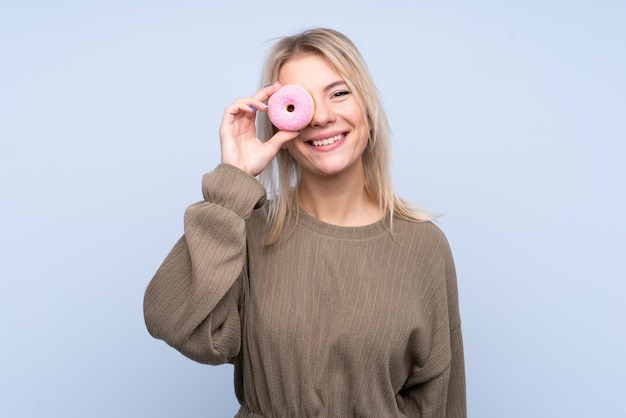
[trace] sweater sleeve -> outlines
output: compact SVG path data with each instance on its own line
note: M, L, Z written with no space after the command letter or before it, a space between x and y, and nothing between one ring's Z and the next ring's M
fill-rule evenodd
M445 301L443 309L446 313L447 336L439 340L448 346L436 352L441 353L430 362L439 366L429 368L432 374L429 376L413 374L410 379L411 383L404 389L402 398L405 406L405 413L407 417L467 418L466 394L463 345L459 307L456 273L453 258L448 244L444 237L443 242L443 256L440 273L445 280ZM423 415L427 411L432 412L432 415ZM424 373L422 368L419 373Z
M204 201L192 205L186 210L184 218L184 233L167 256L147 287L144 297L144 319L151 335L166 342L186 356L201 363L220 364L231 361L239 353L241 338L239 303L242 293L242 282L246 269L246 222L254 208L260 207L265 202L265 189L257 180L232 166L221 164L213 171L204 175L202 182Z
M447 291L448 309L450 324L450 342L451 354L450 373L447 390L446 418L463 418L467 417L466 402L466 385L465 376L464 353L459 304L457 279L455 267L452 255L448 247L446 258L445 270Z

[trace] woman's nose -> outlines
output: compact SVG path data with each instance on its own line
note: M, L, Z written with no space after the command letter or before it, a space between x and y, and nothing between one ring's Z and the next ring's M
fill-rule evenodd
M317 127L323 127L330 124L336 120L336 116L330 106L322 100L314 100L314 111L310 126Z

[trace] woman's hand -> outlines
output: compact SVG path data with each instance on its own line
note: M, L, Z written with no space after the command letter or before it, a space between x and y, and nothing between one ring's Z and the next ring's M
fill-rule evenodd
M256 135L255 119L257 111L266 111L265 101L281 87L279 83L275 83L260 90L249 98L235 100L232 104L226 107L220 128L221 159L222 163L230 164L253 176L258 175L270 162L285 143L297 137L300 133L294 132L280 131L266 142L260 141Z

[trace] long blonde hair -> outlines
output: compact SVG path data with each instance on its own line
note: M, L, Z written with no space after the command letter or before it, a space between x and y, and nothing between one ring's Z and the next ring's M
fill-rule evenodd
M313 53L324 57L345 81L369 121L371 128L367 146L362 156L364 169L366 192L392 220L394 216L411 221L425 221L433 219L431 215L399 198L394 192L390 172L391 144L391 131L379 96L368 69L359 51L349 38L337 31L325 28L306 30L299 34L281 38L271 49L266 58L261 77L261 86L277 82L280 69L289 59L299 54ZM270 199L268 213L270 225L267 243L272 244L277 242L289 219L297 219L299 208L297 194L297 186L300 180L300 167L286 149L281 149L274 159L261 174L260 178L267 187ZM258 136L262 141L271 138L277 131L270 121L265 112L257 114L257 126Z

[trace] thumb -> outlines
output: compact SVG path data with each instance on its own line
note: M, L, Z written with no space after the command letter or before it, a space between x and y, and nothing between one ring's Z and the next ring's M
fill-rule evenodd
M265 143L272 146L278 152L279 149L284 147L288 142L300 136L301 132L297 131L279 131L271 138Z

